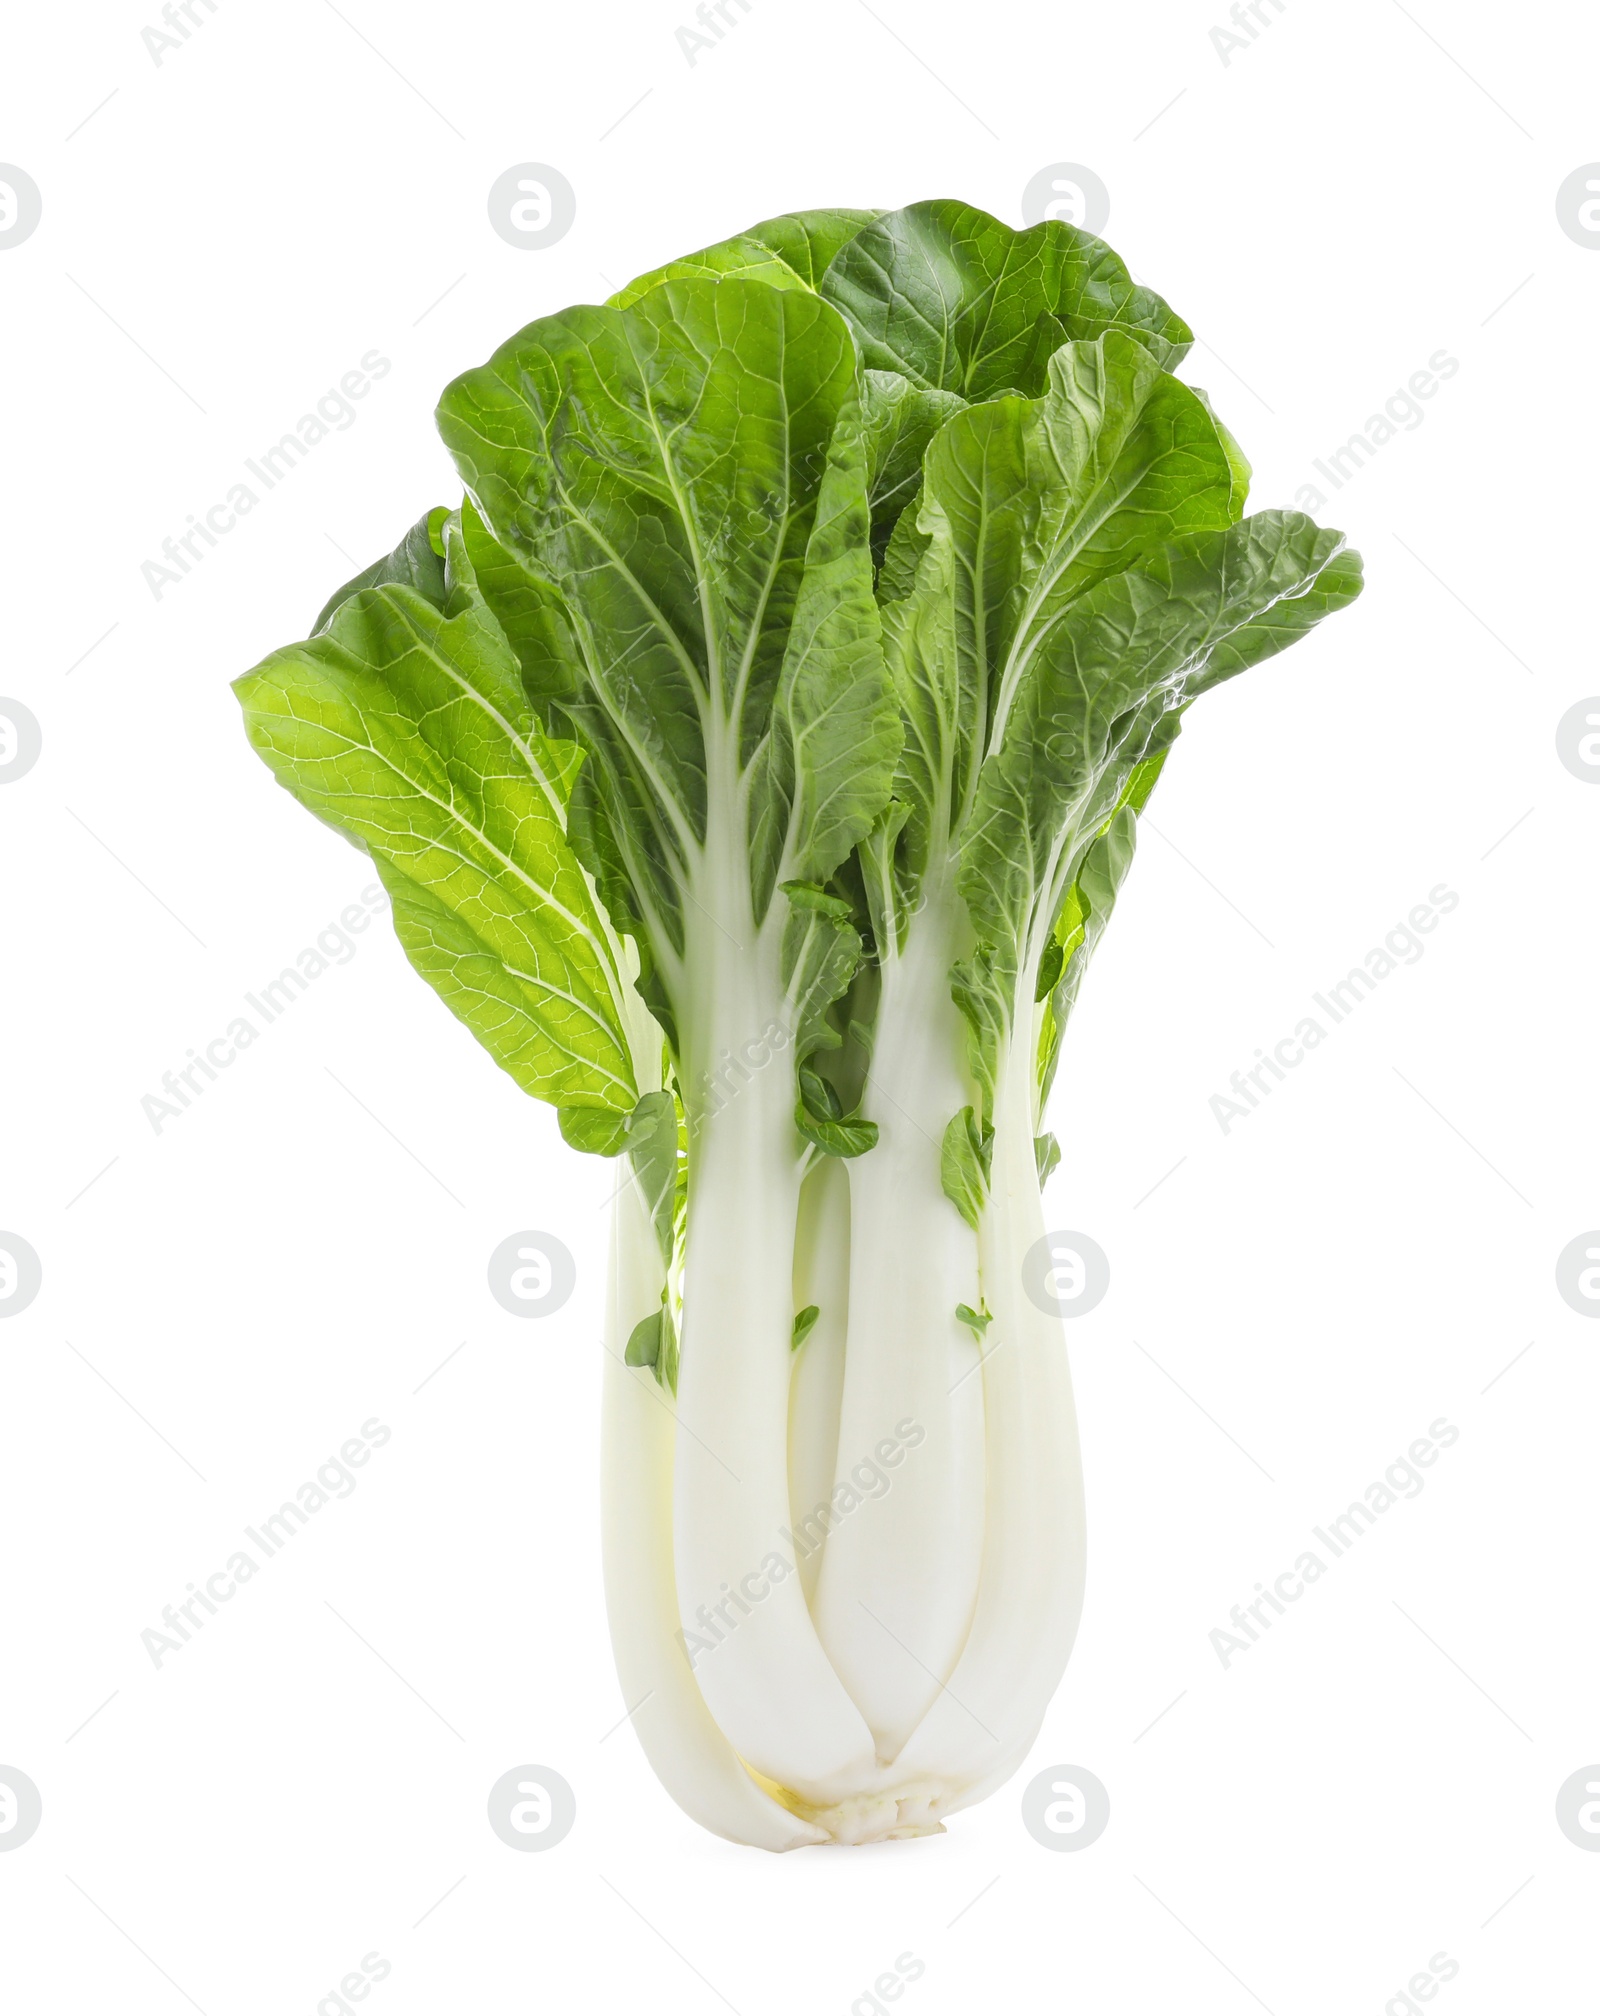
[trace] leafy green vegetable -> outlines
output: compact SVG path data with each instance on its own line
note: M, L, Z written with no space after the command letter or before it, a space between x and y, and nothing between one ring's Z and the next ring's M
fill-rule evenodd
M1360 592L1359 557L1297 512L1244 514L1250 467L1206 395L1175 377L1192 333L1100 240L1054 221L1019 232L959 202L776 217L525 329L444 391L437 420L466 490L333 596L307 640L280 649L236 684L252 744L295 798L374 858L410 961L520 1087L554 1107L563 1140L612 1161L616 1219L606 1283L605 1569L618 1671L650 1760L679 1803L714 1831L770 1848L915 1835L1004 1781L1032 1743L1071 1646L1083 1577L1074 1418L1060 1325L1023 1286L1044 1233L1039 1191L1063 1155L1045 1113L1070 1018L1134 857L1139 818L1197 698L1300 638Z

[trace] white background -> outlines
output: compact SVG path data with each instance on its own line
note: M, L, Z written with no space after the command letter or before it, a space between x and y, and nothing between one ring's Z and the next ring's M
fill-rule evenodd
M187 42L153 62L137 4L18 9L8 23L0 150L44 191L40 230L0 257L8 694L43 724L38 766L0 791L7 977L1 1224L42 1254L43 1292L0 1330L0 1758L41 1787L43 1826L0 1864L0 1991L8 2011L305 2016L370 1952L392 1963L366 2010L602 2008L840 2014L903 1952L925 1963L903 2007L1377 2014L1438 1953L1460 1967L1435 2000L1448 2014L1591 2005L1599 1864L1556 1828L1556 1787L1600 1756L1594 1573L1600 1329L1557 1298L1555 1254L1600 1220L1595 1164L1596 790L1556 761L1556 720L1600 687L1594 639L1596 255L1557 228L1557 185L1600 152L1593 100L1600 26L1587 11L1293 0L1224 64L1221 0L1116 9L760 0L692 67L674 40L688 5L200 4ZM1111 1254L1111 1294L1072 1330L1092 1523L1089 1601L1072 1666L1025 1772L938 1840L773 1859L703 1835L659 1791L621 1717L598 1585L597 1466L603 1163L574 1155L409 970L381 921L182 1116L155 1132L140 1105L373 879L361 858L293 805L246 748L228 680L309 625L325 594L456 488L430 419L437 391L521 324L778 210L958 195L1018 223L1023 184L1056 161L1088 163L1112 193L1108 238L1202 335L1191 362L1255 462L1254 502L1281 505L1441 347L1461 369L1320 513L1365 549L1370 586L1357 608L1195 710L1072 1029L1051 1117L1065 1150L1047 1212ZM193 1643L154 1669L139 1637L371 1416L393 1439ZM1460 1441L1262 1641L1225 1670L1207 1637L1440 1416ZM1440 881L1460 906L1285 1084L1224 1136L1207 1103ZM333 436L159 600L139 570L372 348L394 367ZM511 1318L486 1293L488 1251L525 1226L555 1232L579 1258L576 1295L546 1322ZM1020 1825L1021 1787L1057 1763L1092 1769L1111 1791L1109 1830L1082 1853L1049 1854ZM552 1853L515 1855L484 1820L490 1783L532 1761L572 1782L578 1825ZM571 234L534 253L490 233L484 195L504 168L552 162L578 192Z

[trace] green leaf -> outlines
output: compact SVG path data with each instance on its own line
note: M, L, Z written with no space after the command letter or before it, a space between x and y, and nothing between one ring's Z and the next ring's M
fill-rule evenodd
M809 1065L801 1064L798 1073L799 1087L808 1112L815 1118L822 1121L840 1121L844 1116L843 1104L836 1088Z
M336 610L324 635L276 652L236 683L251 742L285 788L325 821L370 851L393 902L396 933L412 963L522 1089L564 1107L630 1112L637 1098L616 947L563 832L563 800L574 752L550 743L531 714L512 655L491 616L470 602L448 617L410 588L388 586L360 592Z
M941 1145L941 1178L943 1190L969 1225L976 1229L989 1192L993 1128L980 1126L974 1107L968 1106L952 1117L946 1128Z
M853 399L844 403L829 449L798 587L770 723L751 766L751 852L757 916L763 914L773 885L785 874L817 883L825 881L869 830L886 803L902 737L884 659L870 557L866 449L859 407Z
M802 1096L795 1107L795 1125L801 1137L825 1154L843 1159L851 1159L867 1152L876 1145L879 1131L876 1123L864 1120L823 1117L811 1111Z
M558 1126L563 1139L576 1150L608 1158L620 1155L627 1148L629 1116L616 1108L600 1107L564 1106L557 1109Z
M1208 393L1199 387L1191 387L1196 397L1211 415L1228 461L1233 480L1233 505L1228 522L1234 522L1243 514L1253 471L1238 442L1216 413L1213 401Z
M909 596L915 586L921 561L930 544L930 536L920 529L921 483L896 520L881 559L874 589L881 607Z
M784 980L793 1016L796 1059L801 1064L818 1050L838 1048L843 1034L828 1017L831 1007L844 995L862 962L862 944L850 904L811 885L790 881L783 885L789 908L785 923L782 955Z
M556 704L581 690L582 668L579 644L557 590L497 542L469 497L464 501L459 515L461 563L470 570L477 591L494 613L517 658L528 699L548 727Z
M871 210L819 209L778 216L757 224L727 240L679 258L636 279L610 297L607 306L626 308L664 281L688 277L751 278L776 287L816 290L827 266L844 244L881 213Z
M630 1334L624 1356L625 1365L636 1368L655 1368L660 1354L663 1325L666 1312L663 1306L639 1321Z
M1360 591L1360 564L1340 533L1323 531L1301 514L1268 511L1225 531L1201 534L1162 546L1125 572L1097 582L1063 613L1033 654L1001 746L985 762L962 853L960 884L980 940L981 956L963 967L959 984L982 1014L979 1043L992 1046L1007 1025L1019 970L1031 946L1042 957L1045 933L1053 928L1090 850L1141 766L1172 738L1175 713L1215 682L1283 648ZM1082 885L1091 905L1108 911L1132 844L1132 810L1105 836L1101 860Z
M443 527L450 514L446 507L435 507L415 523L393 551L379 559L338 589L319 613L310 633L314 636L325 632L339 606L365 588L394 584L412 588L439 609L446 608L447 592Z
M670 1308L664 1300L662 1306L636 1324L625 1347L624 1362L629 1367L653 1370L658 1383L663 1389L675 1395L677 1390L679 1361L679 1344Z
M898 372L866 371L864 410L867 445L873 563L881 568L892 532L901 515L921 489L923 457L936 431L965 403L957 393L914 386Z
M1003 1046L1011 1025L1015 977L999 965L992 947L980 943L967 958L957 961L950 973L951 995L968 1024L968 1066L982 1096L979 1111L986 1115L993 1113L997 1068Z
M833 919L848 919L852 914L851 906L846 899L815 884L792 879L781 885L794 910L819 913Z
M1227 450L1205 405L1125 333L1113 332L1096 341L1069 344L1049 360L1048 391L1037 400L1006 397L962 411L944 425L928 450L918 524L924 542L912 590L883 607L885 651L907 725L894 796L912 808L903 859L914 878L942 854L971 810L980 762L1004 737L1018 688L1075 601L1095 582L1120 573L1161 542L1183 533L1223 529L1234 520L1235 482Z
M1053 1084L1068 1015L1075 1004L1089 963L1107 924L1118 891L1132 861L1136 832L1136 813L1142 811L1170 750L1181 721L1181 712L1164 715L1152 739L1162 745L1135 766L1123 788L1118 804L1090 847L1057 918L1042 961L1034 1000L1049 1003L1040 1019L1036 1061L1041 1111Z
M1061 1148L1054 1133L1047 1131L1035 1137L1034 1143L1039 1185L1042 1191L1061 1159Z
M964 1303L957 1303L955 1311L957 1319L972 1330L976 1338L981 1342L986 1331L993 1318L985 1306L979 1311L972 1310L970 1306Z
M550 712L590 758L573 800L573 831L615 917L625 900L666 984L684 949L689 868L703 846L750 861L752 911L759 922L779 879L825 881L882 807L898 743L898 723L882 660L868 546L867 467L852 337L840 318L814 295L747 280L688 278L658 284L627 309L576 308L532 325L444 393L438 420L503 562L478 567L482 589Z
M1362 592L1363 570L1360 554L1343 544L1343 534L1322 532L1302 514L1265 512L1243 522L1223 561L1225 576L1217 595L1216 632L1203 661L1187 675L1185 702L1289 647L1325 616L1346 606ZM1262 596L1274 586L1281 587L1276 600L1252 607L1252 592ZM1236 620L1244 606L1253 608L1247 620Z
M1173 365L1187 353L1193 334L1159 297L1134 283L1120 259L1101 240L1054 219L1019 233L973 206L943 200L918 203L868 223L835 255L820 288L849 320L870 369L899 372L915 386L944 389L976 402L1013 389L1029 395L1042 391L1047 358L1067 340L1095 338L1112 327L1128 331L1161 365Z
M1077 998L1087 966L1105 930L1118 893L1134 858L1138 824L1132 807L1124 802L1089 846L1051 941L1063 953L1057 983L1051 991L1051 1016L1058 1027L1063 1025Z
M820 1307L812 1303L795 1315L790 1349L797 1351L808 1337L820 1317Z
M680 1149L680 1128L676 1101L671 1093L663 1090L644 1095L625 1124L625 1138L630 1160L652 1220L664 1263L670 1266L674 1254L677 1186Z
M1143 760L1132 772L1123 793L1121 802L1136 814L1143 811L1172 747L1170 740ZM1174 740L1181 720L1174 717L1173 734Z

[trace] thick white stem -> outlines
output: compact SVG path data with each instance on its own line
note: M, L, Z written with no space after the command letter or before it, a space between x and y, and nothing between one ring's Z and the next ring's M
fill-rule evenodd
M948 970L956 954L947 907L935 901L917 918L906 952L885 962L873 1065L863 1106L880 1130L876 1147L850 1164L851 1260L848 1337L839 1430L837 1479L860 1499L829 1536L816 1603L818 1628L829 1657L872 1729L879 1757L892 1760L924 1717L961 1652L973 1617L983 1547L985 1486L984 1397L975 1335L955 1314L958 1303L979 1306L976 1239L941 1187L941 1146L946 1125L973 1097L964 1069L964 1029L949 993Z
M774 928L734 960L707 947L707 970L724 978L695 1019L704 1045L691 1064L689 1199L674 1491L674 1547L680 1617L698 1685L721 1729L744 1759L764 1777L810 1801L828 1802L855 1788L873 1760L872 1737L818 1641L788 1538L788 1415L793 1317L792 1280L802 1147L793 1125L794 1083ZM714 1103L701 1096L702 1072L715 1072L724 1051L742 1064Z
M827 1839L822 1831L785 1810L757 1787L707 1708L680 1642L671 1535L674 1408L649 1370L627 1368L622 1358L633 1326L659 1305L664 1272L654 1231L635 1184L629 1180L616 1201L609 1276L602 1423L602 1537L606 1598L617 1671L633 1727L655 1774L678 1805L698 1823L725 1838L776 1851Z
M902 1769L918 1769L975 1793L979 1783L990 1789L1020 1763L1066 1666L1081 1611L1085 1564L1083 1493L1075 1414L1062 1321L1034 1306L1023 1288L1023 1258L1045 1231L1033 1150L1033 1061L1025 1041L1008 1047L997 1095L991 1193L978 1232L983 1291L994 1320L987 1333L983 1374L988 1478L985 1540L977 1609L964 1650L938 1699L901 1754ZM949 1805L968 1803L958 1791Z

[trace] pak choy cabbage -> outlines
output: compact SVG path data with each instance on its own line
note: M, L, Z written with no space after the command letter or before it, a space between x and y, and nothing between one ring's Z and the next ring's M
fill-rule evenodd
M307 640L283 647L236 683L251 742L283 787L373 858L409 961L524 1092L553 1106L566 1144L619 1162L607 1292L602 1452L605 1589L621 1689L648 1760L679 1807L714 1833L768 1849L920 1836L999 1786L1026 1758L1066 1664L1081 1611L1085 1553L1081 1471L1063 1325L1025 1292L1023 1262L1045 1236L1040 1189L1058 1154L1044 1117L1067 1020L1132 858L1139 818L1194 700L1284 648L1360 592L1360 557L1298 511L1245 512L1249 467L1206 395L1178 378L1192 332L1101 240L1059 221L1018 232L969 205L937 200L894 211L814 211L777 218L524 329L445 389L436 418L464 490L332 598Z

